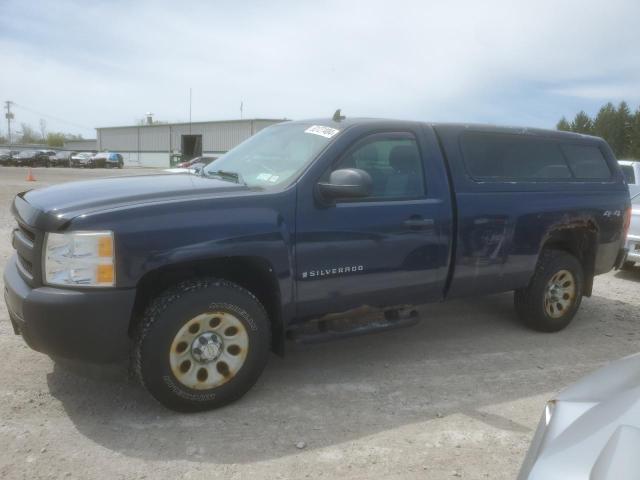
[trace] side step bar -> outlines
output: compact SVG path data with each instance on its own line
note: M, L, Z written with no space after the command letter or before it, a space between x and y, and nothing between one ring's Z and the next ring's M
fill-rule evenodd
M412 308L399 308L382 311L378 310L372 311L368 309L365 313L354 311L339 315L331 315L287 330L287 338L299 344L313 344L362 335L381 332L416 325L420 320L417 311Z

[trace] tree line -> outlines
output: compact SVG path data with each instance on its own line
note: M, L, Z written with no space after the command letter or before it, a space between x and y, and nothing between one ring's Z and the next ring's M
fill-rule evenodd
M62 132L48 132L46 126L46 122L41 119L38 131L30 125L25 123L21 123L19 128L14 132L12 127L12 137L11 139L13 144L45 144L50 147L63 147L65 141L76 140L83 140L82 135L71 134ZM0 134L0 145L8 143L7 135Z
M601 107L596 116L592 118L583 111L578 112L571 123L564 117L558 122L556 128L560 130L599 136L605 139L619 159L640 159L640 106L633 114L626 102L622 101L617 108L610 102Z

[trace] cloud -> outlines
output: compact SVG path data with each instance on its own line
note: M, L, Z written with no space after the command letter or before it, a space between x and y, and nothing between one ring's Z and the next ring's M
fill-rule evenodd
M328 115L340 106L347 115L382 116L429 120L478 121L552 127L561 115L572 115L578 109L596 109L598 101L622 98L637 100L640 83L640 49L627 47L636 44L640 3L635 0L592 1L422 1L296 2L276 1L250 4L234 2L79 2L60 0L53 9L47 3L8 0L0 8L0 63L13 74L0 76L0 92L7 98L37 110L88 127L131 123L149 110L165 121L185 121L188 115L188 88L193 88L193 120L237 118L243 100L245 116L299 118ZM37 125L38 116L16 109L20 117ZM71 131L78 128L48 119L49 126Z

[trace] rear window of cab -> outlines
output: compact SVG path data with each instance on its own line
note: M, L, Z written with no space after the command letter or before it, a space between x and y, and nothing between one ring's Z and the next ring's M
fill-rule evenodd
M473 179L484 181L554 181L558 182L575 181L605 181L611 178L612 172L601 150L596 145L580 144L524 135L478 132L464 132L460 138L460 144L466 169Z

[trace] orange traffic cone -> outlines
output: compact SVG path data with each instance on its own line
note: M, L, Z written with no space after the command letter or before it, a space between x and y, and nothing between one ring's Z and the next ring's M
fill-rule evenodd
M36 180L32 172L32 169L30 168L29 167L27 176L26 181L36 181Z

